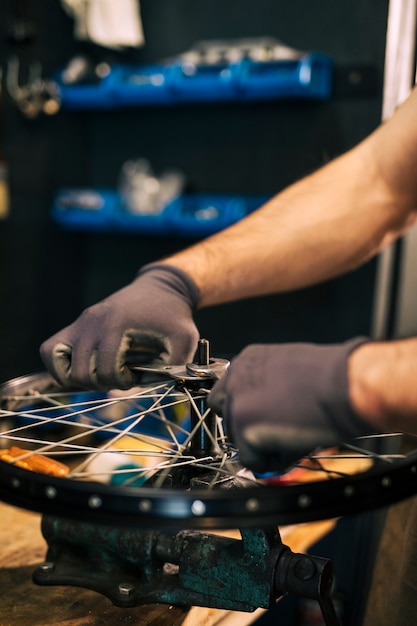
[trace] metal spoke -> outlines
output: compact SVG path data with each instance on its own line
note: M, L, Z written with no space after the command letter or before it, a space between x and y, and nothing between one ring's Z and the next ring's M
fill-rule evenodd
M0 496L17 505L67 516L119 524L120 520L153 528L158 524L176 527L181 519L188 528L209 528L208 522L234 528L242 522L256 528L269 524L286 524L338 516L387 504L416 493L417 453L412 452L411 440L402 441L399 433L381 434L359 438L336 449L317 449L287 470L285 474L255 476L240 463L239 451L224 431L223 420L209 410L206 399L215 379L204 378L204 365L198 370L180 370L180 378L173 377L166 382L127 391L114 390L107 393L62 388L47 373L25 376L0 386ZM55 474L42 469L49 462L58 469ZM412 454L402 454L407 446Z

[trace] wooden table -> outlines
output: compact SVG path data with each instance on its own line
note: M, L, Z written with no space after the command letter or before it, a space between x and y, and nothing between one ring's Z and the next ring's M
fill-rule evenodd
M252 614L199 607L181 607L156 604L136 607L132 609L116 607L105 597L92 591L73 587L40 587L32 583L32 573L36 566L45 560L46 545L40 530L40 515L0 503L0 531L2 548L0 559L0 626L159 626L245 626L252 623L262 614L263 610L259 609ZM304 552L334 527L336 521L325 521L280 528L282 540L296 552Z

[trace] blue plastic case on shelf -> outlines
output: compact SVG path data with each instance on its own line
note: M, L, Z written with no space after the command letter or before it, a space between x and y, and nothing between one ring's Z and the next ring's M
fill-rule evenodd
M121 205L120 210L114 216L114 226L116 231L124 233L130 233L156 235L169 235L171 234L169 221L167 219L167 207L155 214L143 214L130 212Z
M153 214L142 214L129 212L123 204L120 194L116 191L105 189L62 189L55 196L52 211L52 218L64 228L81 231L123 233L174 236L201 238L220 231L238 221L257 208L267 200L267 196L248 196L220 194L184 194L171 201L161 212Z
M267 196L246 196L219 194L183 194L166 205L162 212L154 215L143 215L130 213L122 210L116 217L118 229L125 232L199 238L205 237L220 231L238 221L257 208L266 201Z
M95 83L67 84L62 80L62 73L58 75L56 81L58 86L62 107L66 109L75 109L82 110L89 109L114 108L115 104L115 97L114 93L115 83L117 79L117 72L112 68L108 75L101 78Z
M208 194L189 194L180 196L169 205L167 217L171 225L171 232L182 236L199 237L204 237L219 231L242 219L249 211L248 200L243 196ZM256 206L262 204L260 199Z
M237 84L237 79L240 69L240 63L236 64L231 63L199 64L185 62L177 64L173 69L172 78L173 99L178 102L197 101L215 101L234 100L238 99Z
M63 108L70 109L115 108L123 106L148 106L162 104L177 104L189 102L234 101L292 98L330 99L332 91L333 61L329 56L319 53L309 53L293 59L256 61L246 58L236 63L223 62L210 64L204 63L200 64L181 61L172 64L148 65L114 65L108 75L95 84L64 85L58 76L57 81Z
M149 104L170 104L173 100L172 86L174 67L167 65L149 65L127 66L116 66L114 70L114 87L112 93L114 100L114 105L139 106Z
M93 232L114 231L114 217L120 210L121 199L120 195L117 191L109 189L65 188L58 191L55 195L51 212L54 220L66 228L78 230L88 230Z
M241 98L251 100L266 98L274 98L293 97L304 98L329 99L332 91L333 61L329 56L317 53L310 53L296 59L256 62L246 59L242 63L238 78L239 93Z

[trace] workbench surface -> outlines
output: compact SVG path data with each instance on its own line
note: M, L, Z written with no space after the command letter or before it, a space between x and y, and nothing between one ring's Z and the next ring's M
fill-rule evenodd
M32 583L32 573L36 566L45 560L46 544L40 529L41 515L19 509L0 502L0 532L2 548L0 559L0 583L2 592L0 598L0 626L116 626L120 625L153 626L245 626L254 622L262 613L261 609L250 614L230 611L197 607L183 607L155 604L126 609L114 606L106 597L92 591L73 587L39 586ZM336 525L334 520L280 528L282 541L291 547L294 552L304 552L319 539L330 531Z

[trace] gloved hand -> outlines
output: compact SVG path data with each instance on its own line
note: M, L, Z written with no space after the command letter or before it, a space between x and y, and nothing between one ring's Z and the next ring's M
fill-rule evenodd
M243 465L257 472L283 470L317 447L329 447L375 431L373 427L356 414L350 403L348 390L347 369L348 357L355 348L365 342L366 338L359 338L339 345L322 346L311 344L252 345L243 350L231 363L223 378L216 383L208 397L208 405L224 419L229 439L238 446L240 459Z
M144 266L138 276L131 284L84 311L76 321L44 342L41 347L41 355L47 368L56 379L63 384L71 383L91 388L106 389L117 388L126 389L135 385L136 379L126 363L128 353L137 352L138 361L181 364L192 360L198 340L198 332L193 320L193 310L198 304L198 292L196 286L186 273L175 267L160 262Z

